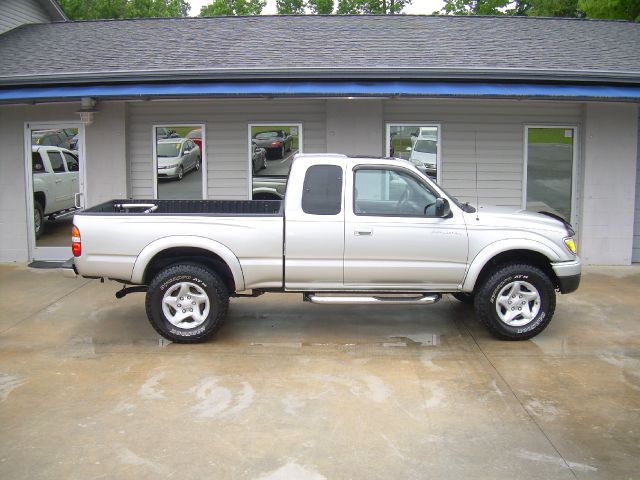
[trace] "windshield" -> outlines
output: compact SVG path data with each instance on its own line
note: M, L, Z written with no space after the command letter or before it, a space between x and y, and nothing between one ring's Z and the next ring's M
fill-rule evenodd
M437 142L433 140L422 140L418 139L415 143L414 147L414 151L422 153L426 153L435 154L437 153Z
M278 137L278 132L274 131L270 131L272 132L264 132L258 133L255 137L255 138L260 139L265 139L274 138Z
M201 130L193 130L188 134L188 138L192 139L194 138L198 139L201 138Z
M173 142L169 143L157 143L157 157L175 157L179 156L181 144L180 142Z

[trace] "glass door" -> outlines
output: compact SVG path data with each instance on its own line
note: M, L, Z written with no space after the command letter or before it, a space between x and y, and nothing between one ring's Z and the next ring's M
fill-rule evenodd
M81 123L57 123L27 124L25 130L26 171L28 190L27 198L30 256L31 260L57 261L69 259L72 255L70 246L73 215L84 206L84 129Z
M525 186L523 198L523 207L528 210L535 211L546 211L560 216L569 222L574 223L575 219L575 179L577 136L576 127L546 126L526 126L525 131L526 137L525 158Z

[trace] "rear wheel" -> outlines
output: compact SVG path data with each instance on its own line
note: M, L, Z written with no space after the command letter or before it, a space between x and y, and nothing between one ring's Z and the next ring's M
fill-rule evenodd
M156 275L149 286L146 296L146 312L152 326L162 337L177 343L201 343L212 337L220 327L226 315L229 299L227 288L217 274L203 267L192 264L177 264L165 268Z
M496 272L487 277L477 290L475 297L475 308L477 316L487 327L495 337L506 340L524 340L534 337L545 329L550 322L554 314L556 301L554 285L546 274L540 269L531 265L524 264L502 265Z

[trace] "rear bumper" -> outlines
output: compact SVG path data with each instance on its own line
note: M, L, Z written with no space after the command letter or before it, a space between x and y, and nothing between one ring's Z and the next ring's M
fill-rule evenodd
M557 263L551 264L558 280L558 285L560 292L564 294L573 292L578 289L581 278L581 263L578 257L574 261Z
M67 278L76 278L78 277L78 273L75 266L74 262L74 258L73 257L68 260L64 262L60 268L62 269L63 276Z

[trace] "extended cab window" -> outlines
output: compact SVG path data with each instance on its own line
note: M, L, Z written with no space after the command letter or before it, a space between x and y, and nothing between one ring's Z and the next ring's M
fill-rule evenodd
M394 169L365 169L355 170L354 195L354 214L359 215L384 216L434 216L437 195L415 177L408 173Z
M45 173L45 168L43 163L42 158L39 152L33 152L32 155L32 167L33 173Z
M309 168L306 173L303 186L302 205L303 211L308 214L319 215L335 215L341 212L342 184L342 168L336 165L314 165Z

